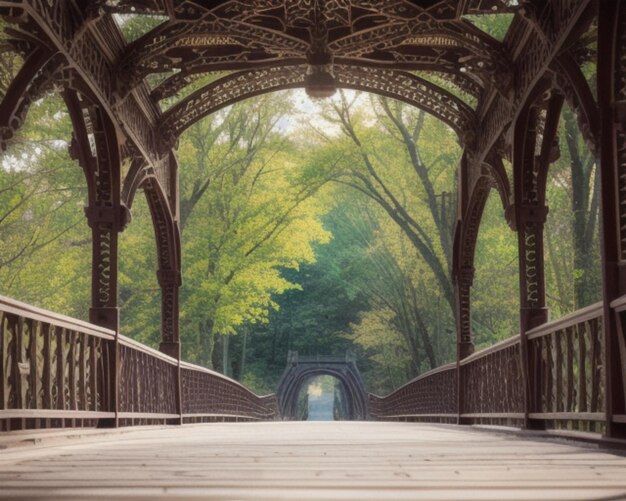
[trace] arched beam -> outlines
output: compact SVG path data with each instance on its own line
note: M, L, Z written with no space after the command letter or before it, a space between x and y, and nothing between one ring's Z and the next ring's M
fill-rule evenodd
M337 40L329 44L329 48L337 57L361 57L373 51L383 52L392 48L404 47L451 48L462 49L489 60L493 57L493 53L499 44L470 23L460 22L440 21L432 17L429 22L415 22L407 20L397 21L386 24L367 30L363 30Z
M208 115L222 108L251 97L280 90L303 87L307 67L297 65L271 68L260 71L247 71L234 74L214 82L190 95L164 114L160 129L163 148L168 148L172 146L184 130ZM451 127L461 138L475 125L475 114L471 108L450 93L420 78L408 73L374 68L361 68L336 65L334 69L337 85L342 88L365 91L396 99L425 110Z
M59 68L63 65L64 61L60 54L42 48L38 48L26 58L22 67L16 76L11 82L3 99L0 103L0 151L4 151L13 137L23 125L31 104L43 94L47 87L51 86Z
M180 249L180 237L178 227L170 210L167 197L154 173L149 173L141 182L151 214L155 236L158 265L157 276L161 289L161 339L160 350L176 358L180 358L179 321L179 288L182 283Z
M505 211L513 204L511 182L505 168L501 157L496 154L492 154L484 165L484 167L488 170L494 181L494 186L498 191L503 209Z
M580 67L574 59L569 54L564 54L556 58L552 66L556 74L556 84L565 97L569 106L576 115L580 131L588 147L595 153L599 153L600 115L599 108L587 81Z
M284 33L231 19L221 18L211 14L191 22L172 20L159 26L131 44L121 60L119 67L130 83L131 88L138 83L147 75L156 71L165 71L174 68L179 56L167 56L167 51L188 49L192 51L207 51L212 52L214 61L223 63L235 61L243 62L266 59L273 60L288 58L302 58L309 48L308 43ZM228 47L235 48L232 55L219 56L219 51L224 52Z
M441 78L448 81L462 91L477 99L481 96L484 90L482 83L461 71L457 56L452 53L448 59L445 54L431 57L421 56L414 60L409 54L394 54L395 60L386 61L364 60L337 57L334 63L342 66L369 67L384 70L392 69L402 71L420 71L437 74ZM196 66L186 63L181 71L169 77L151 91L150 96L157 101L173 97L206 73L239 70L241 65L202 63ZM254 69L261 69L273 65L275 61L263 61L254 63ZM305 60L281 60L280 64L284 66L301 64L305 65Z
M132 162L129 170L123 182L122 195L121 197L124 204L130 211L132 207L136 193L139 188L149 175L151 175L144 159L142 158L135 158Z
M473 284L475 270L474 266L475 250L481 221L487 199L491 188L496 187L496 183L491 176L483 175L476 182L470 195L467 210L455 234L454 253L453 257L456 304L458 358L462 360L474 352L474 348L471 321L471 288Z

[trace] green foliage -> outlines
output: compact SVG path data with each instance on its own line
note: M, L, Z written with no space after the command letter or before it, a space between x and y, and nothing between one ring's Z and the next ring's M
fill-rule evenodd
M599 181L594 155L587 146L578 128L574 113L566 106L562 114L559 130L559 144L560 158L550 166L546 198L550 211L545 229L547 302L553 317L557 318L600 300L602 295L599 231L600 190Z
M149 209L145 198L141 193L137 193L132 209L132 222L129 226L119 237L119 258L118 283L121 327L124 334L156 348L160 341L160 321L161 295L156 273L157 265L155 237Z
M498 41L503 41L515 15L503 13L504 14L470 15L464 16L464 19L470 22L482 31Z
M288 102L274 96L235 106L192 127L179 151L181 171L181 224L183 228L184 284L182 295L184 302L184 335L190 346L205 346L188 352L191 357L210 365L213 361L214 335L236 335L237 329L247 324L266 323L270 310L279 308L273 297L299 286L285 278L281 270L286 269L298 270L301 264L314 262L313 242L324 243L330 238L318 219L324 208L312 197L324 183L302 183L299 165L293 161L294 145L276 130L276 125L284 114L289 112ZM222 363L228 372L226 353Z
M150 15L142 14L115 14L114 17L125 39L129 43L138 39L142 36L169 19L167 16Z
M68 116L60 99L55 96L49 96L32 104L26 123L8 151L0 156L0 285L2 293L29 303L81 318L86 317L90 286L89 281L90 232L83 212L86 196L86 187L82 169L68 156L67 145L71 130Z
M519 267L517 234L509 228L504 217L504 212L499 194L493 189L488 198L482 218L475 253L475 275L472 293L472 328L477 349L481 349L517 334L519 330L519 307L520 303L518 265Z

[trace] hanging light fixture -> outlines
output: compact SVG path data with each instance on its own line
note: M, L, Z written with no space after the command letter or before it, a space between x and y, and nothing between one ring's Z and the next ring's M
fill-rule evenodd
M336 80L333 74L330 66L322 65L311 65L305 77L304 82L305 90L308 96L315 99L324 99L333 96L337 90Z
M326 21L323 13L324 5L315 0L312 15L310 30L311 42L310 49L307 54L307 61L309 65L304 81L305 92L312 98L317 99L323 99L328 98L335 94L337 90L337 83L332 71L333 60L333 56L328 48L328 34L326 26Z

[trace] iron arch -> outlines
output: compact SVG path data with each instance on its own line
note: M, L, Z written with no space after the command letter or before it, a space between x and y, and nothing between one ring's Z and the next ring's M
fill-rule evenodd
M305 87L306 65L285 65L261 70L242 71L218 80L191 94L165 113L160 128L163 149L171 148L181 134L189 127L203 118L227 106L248 98L276 91ZM447 124L462 138L476 121L475 112L466 104L452 94L411 73L379 68L336 65L334 74L339 88L365 91L400 100L424 110Z
M296 415L298 395L301 389L307 381L316 376L328 375L337 379L343 386L348 407L350 419L363 420L368 417L367 402L367 394L363 380L354 360L322 359L316 357L312 359L300 358L296 354L290 356L290 360L279 381L276 393L280 413L283 419L295 419Z

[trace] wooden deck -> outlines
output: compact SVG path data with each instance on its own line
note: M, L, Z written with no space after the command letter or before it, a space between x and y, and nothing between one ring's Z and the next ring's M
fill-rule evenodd
M595 446L524 438L508 433L442 425L360 422L331 422L299 423L274 422L268 423L215 424L141 428L108 431L64 432L0 436L0 499L79 499L272 500L379 500L554 499L598 500L626 499L626 458L599 450Z

